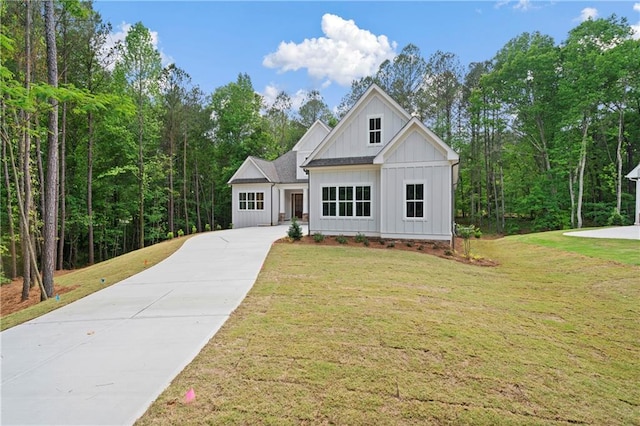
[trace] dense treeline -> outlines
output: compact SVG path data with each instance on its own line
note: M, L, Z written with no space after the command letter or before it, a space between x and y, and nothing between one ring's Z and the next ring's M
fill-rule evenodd
M177 64L163 67L150 33L141 22L133 25L123 43L110 47L106 40L112 28L86 2L25 0L1 3L0 59L2 171L0 224L3 276L24 276L25 298L30 285L42 285L43 298L53 295L52 268L71 268L98 262L174 236L231 226L230 190L226 182L249 154L272 160L290 149L318 117L333 125L372 81L378 84L407 109L415 114L461 154L460 179L455 199L459 218L503 232L516 232L518 227L540 230L630 221L634 204L629 187L622 177L640 159L640 41L632 39L627 21L614 17L585 22L573 29L561 45L543 34L523 34L510 41L492 59L463 68L455 54L437 51L425 60L417 47L408 44L394 60L383 63L376 74L354 82L334 118L318 91L312 91L296 112L290 96L282 91L272 105L266 105L246 74L209 94L203 92Z

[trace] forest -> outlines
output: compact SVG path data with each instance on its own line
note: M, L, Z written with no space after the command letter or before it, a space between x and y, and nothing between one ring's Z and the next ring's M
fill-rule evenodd
M382 62L376 74L353 81L335 112L327 106L318 90L309 92L302 106L295 110L291 96L282 91L269 106L252 85L251 77L239 69L237 79L206 94L192 81L187 71L174 64L163 67L149 30L141 21L132 26L123 43L107 48L111 24L103 21L90 2L74 0L21 0L0 3L0 133L1 137L0 234L0 280L22 276L25 299L31 286L40 285L42 300L52 296L54 270L80 268L177 236L232 227L230 189L226 182L249 154L271 160L289 150L317 118L333 127L371 83L377 84L461 154L460 175L455 197L457 222L477 225L487 232L502 234L633 223L634 187L624 177L640 160L640 42L625 19L614 16L581 22L561 42L539 32L519 34L486 61L463 65L455 53L435 49L425 57L418 47L408 43L393 60Z

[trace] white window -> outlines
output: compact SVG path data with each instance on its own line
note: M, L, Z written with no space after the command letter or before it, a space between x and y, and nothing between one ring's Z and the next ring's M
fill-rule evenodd
M368 127L369 145L377 145L382 143L382 116L369 116L368 119Z
M322 216L327 217L371 217L371 186L365 185L349 185L347 186L334 186L322 188Z
M264 192L239 192L239 210L264 210Z
M424 203L425 199L424 192L424 183L407 183L405 191L405 218L415 218L417 219L424 218Z

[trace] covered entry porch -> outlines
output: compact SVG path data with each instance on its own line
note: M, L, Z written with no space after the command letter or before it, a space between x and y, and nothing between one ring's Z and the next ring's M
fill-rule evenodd
M278 222L281 223L289 221L294 217L304 223L308 222L308 189L307 185L286 184L282 185L278 185L279 195Z

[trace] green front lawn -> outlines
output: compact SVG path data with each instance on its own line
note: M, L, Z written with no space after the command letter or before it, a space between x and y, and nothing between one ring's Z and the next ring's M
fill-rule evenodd
M347 247L275 244L252 291L213 339L150 408L137 424L378 424L636 424L640 418L640 268L534 244L512 237L493 241L472 241L472 252L499 261L500 267L471 266L419 253ZM625 257L626 242L602 256ZM196 400L185 404L184 394L194 387Z

